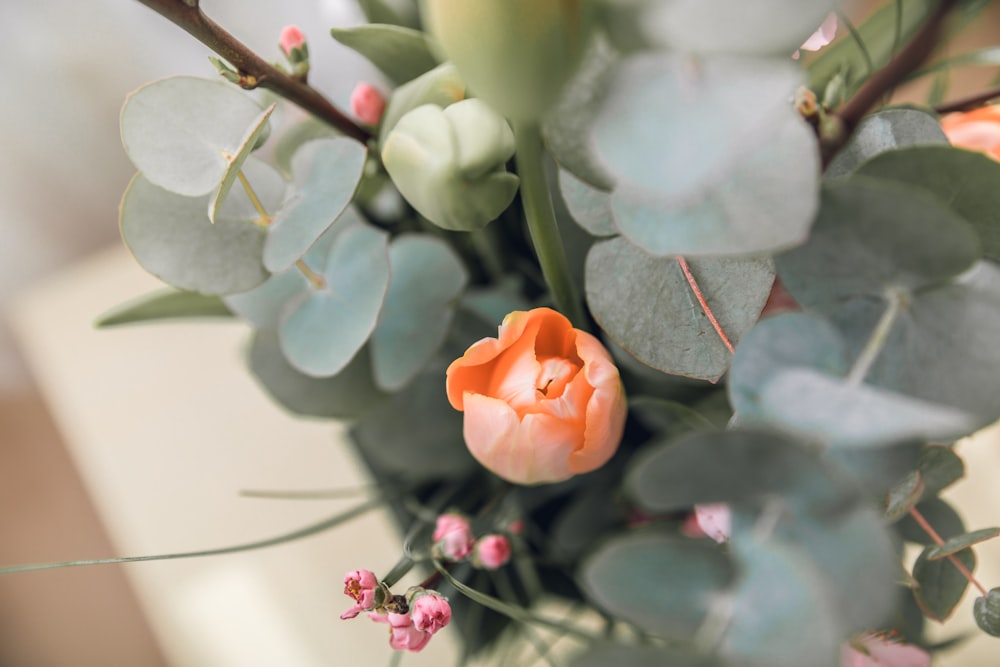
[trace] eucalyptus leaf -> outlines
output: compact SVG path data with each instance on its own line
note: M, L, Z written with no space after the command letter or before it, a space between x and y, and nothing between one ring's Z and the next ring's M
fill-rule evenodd
M225 200L236 181L242 173L242 168L252 151L256 150L270 131L268 121L278 104L273 102L269 107L262 112L249 127L234 154L224 153L227 165L218 189L214 197L209 200L208 216L210 220L214 223Z
M896 108L882 110L864 117L861 121L848 142L837 154L825 171L826 179L847 175L871 158L901 147L920 145L948 144L948 140L935 116L925 111L909 108Z
M283 271L302 258L319 237L331 226L350 203L361 178L367 154L366 149L357 142L345 137L310 141L299 148L291 162L293 181L290 195L278 210L270 227L263 254L264 265L272 272Z
M676 258L653 257L619 236L593 245L586 261L586 297L593 316L610 337L643 363L667 373L716 381L726 372L732 356L696 298ZM731 342L737 342L756 322L770 292L773 276L769 261L753 259L707 258L689 261L689 268L715 317Z
M605 667L612 665L624 667L739 667L730 662L714 656L680 652L656 647L615 644L604 644L590 647L576 655L570 663L571 667Z
M436 368L421 374L403 390L396 393L384 404L361 418L351 429L351 436L363 452L386 471L403 479L416 481L464 478L478 466L464 445L462 414L451 407L443 390L444 368Z
M299 303L291 307L280 326L281 346L290 363L303 373L316 377L335 376L347 365L371 335L384 301L389 279L389 270L386 233L367 226L357 226L346 230L336 238L323 275L324 285L311 290Z
M622 535L604 544L582 564L579 576L580 583L587 596L606 611L660 637L678 639L690 637L704 621L713 600L727 588L734 578L733 566L722 552L711 542L643 532Z
M927 553L927 558L932 561L939 560L971 546L994 538L1000 535L1000 528L985 528L949 538L944 544L939 545L928 548Z
M941 498L931 497L920 501L915 508L940 536L946 540L966 532L963 520L954 508ZM897 527L902 538L913 543L932 547L937 544L918 523L908 514L898 521Z
M412 0L357 0L361 9L370 23L379 23L397 25L412 28L418 28L420 23L416 2Z
M266 230L244 192L238 192L228 197L214 225L207 216L209 196L183 197L152 184L141 173L134 178L123 197L120 213L120 226L124 241L142 267L174 287L210 295L231 294L249 290L265 281L269 275L261 261ZM280 201L284 186L277 174L262 164L248 163L247 169L262 186L257 192L266 204Z
M925 615L934 620L941 622L949 618L963 596L969 582L949 559L931 560L928 555L933 547L926 547L914 564L912 574L918 585L914 590L914 595L918 604ZM965 549L952 555L970 572L974 570L976 562L975 553L970 549Z
M229 157L237 155L246 138L248 129L258 125L261 108L243 91L225 81L186 76L176 76L153 82L134 91L127 99L121 114L122 141L131 160L149 181L168 191L191 197L204 195L218 188L230 164Z
M370 23L349 28L331 28L331 34L334 39L365 57L390 79L397 84L405 83L430 70L438 64L428 44L427 38L423 32L411 28L382 23Z
M460 260L448 244L441 240L424 235L407 234L395 237L389 248L390 282L381 314L371 340L372 360L376 384L386 391L396 391L412 380L430 361L440 348L449 330L458 300L468 281L467 273Z
M887 498L884 516L889 521L895 521L906 515L919 501L924 491L923 481L918 471L914 471L890 491Z
M386 397L374 384L371 373L369 356L366 348L356 355L342 371L333 377L319 378L307 376L290 365L281 351L277 331L257 330L248 349L248 364L252 374L272 399L294 414L316 417L344 419L357 417L374 408Z
M274 160L275 166L286 178L291 178L292 172L291 160L302 145L317 139L331 139L339 135L332 127L314 116L310 115L304 119L293 124L277 138L274 148Z
M988 592L986 597L978 597L974 604L974 616L977 626L982 630L992 636L996 637L1000 637L1000 588L993 588Z
M964 463L951 446L941 445L929 445L922 450L918 463L918 468L924 483L926 496L933 496L963 478L965 474Z
M866 448L827 448L822 459L840 468L855 481L861 491L870 497L876 503L882 501L892 488L905 476L914 471L922 443L915 441L903 441L901 442Z
M618 230L614 223L610 197L608 193L592 187L585 182L579 179L566 169L560 169L558 178L561 194L571 216L577 223L593 236L613 236L618 234Z
M995 186L1000 180L1000 164L981 153L952 148L946 145L926 145L902 148L880 154L859 167L856 174L900 182L918 187L938 197L942 203L972 225L978 234L985 256L1000 262L1000 190Z
M610 198L616 226L628 239L653 255L707 255L759 253L789 247L804 240L816 210L819 166L815 135L786 101L797 85L800 72L793 65L774 60L720 56L707 58L694 69L680 56L653 54L629 58L617 69L605 103L592 129L597 152L617 182Z
M94 324L101 328L152 321L197 318L220 317L232 317L232 313L220 298L197 293L173 289L164 289L147 294L116 307L101 315Z

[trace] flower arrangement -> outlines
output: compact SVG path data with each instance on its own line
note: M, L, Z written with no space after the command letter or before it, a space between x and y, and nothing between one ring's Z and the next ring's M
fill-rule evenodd
M533 638L533 625L553 628L580 643L570 665L781 666L928 666L934 649L923 627L952 615L970 584L982 593L969 612L984 633L1000 637L1000 587L989 590L975 578L975 544L1000 535L1000 529L968 527L939 494L965 474L952 443L1000 419L1000 235L997 231L1000 112L985 106L1000 90L923 106L884 104L894 87L910 78L934 75L944 96L949 66L997 60L985 52L924 65L939 44L989 4L970 0L890 1L856 27L833 0L474 0L358 0L371 23L332 31L332 37L373 62L385 83L358 82L344 112L308 83L314 26L275 29L283 62L270 64L211 21L193 0L140 0L217 52L218 80L178 76L148 84L129 96L121 115L122 141L138 172L121 201L121 233L137 262L172 287L105 316L106 325L175 317L240 317L252 331L247 356L250 373L276 402L298 415L351 421L351 439L380 492L361 507L315 529L330 529L371 506L391 506L404 536L397 566L382 574L359 567L344 577L345 622L363 615L387 626L391 650L418 652L443 630L459 635L470 657ZM593 610L605 620L604 632L546 616L537 603L554 597ZM417 567L427 578L400 594L397 583ZM915 563L904 562L904 542L923 547ZM65 564L4 567L3 574Z

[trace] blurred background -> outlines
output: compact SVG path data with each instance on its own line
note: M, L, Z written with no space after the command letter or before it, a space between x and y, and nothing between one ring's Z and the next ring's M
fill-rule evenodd
M142 412L141 396L167 392L157 372L178 382L250 384L238 365L237 332L210 342L205 363L167 375L176 329L160 334L90 333L89 324L101 311L154 285L122 252L117 229L117 203L134 171L120 146L117 114L127 93L154 78L183 73L214 76L205 47L134 0L47 0L37 3L0 1L0 62L5 63L0 108L0 378L0 564L87 558L226 544L207 521L200 529L217 538L210 544L168 542L194 530L184 512L249 526L231 538L260 536L258 525L294 526L304 523L302 511L232 509L223 501L216 515L198 504L198 484L238 467L241 482L330 483L323 475L296 477L303 461L314 455L322 470L346 466L327 451L329 426L308 424L294 448L261 464L271 476L255 475L247 450L235 449L220 463L191 443L191 458L171 462L156 461L156 433L192 419L189 432L170 431L167 449L210 428L191 414L211 400L211 390L176 408L162 403L157 411ZM162 630L170 621L149 607L162 588L130 578L129 571L113 566L0 577L0 667L216 665L212 652L163 645L179 636ZM353 0L293 0L253 4L234 0L202 0L204 11L265 57L277 60L280 27L294 22L306 30L314 67L309 80L343 108L357 80L382 81L372 68L328 37L328 27L362 22ZM949 49L952 54L1000 42L1000 7L994 6ZM253 409L267 412L277 438L291 439L297 429L260 397L248 397L219 423L231 425ZM950 93L954 97L989 84L998 72L984 68L957 72ZM162 483L161 497L146 512L142 493ZM241 629L265 633L276 625L261 616ZM926 90L920 85L899 90L899 98L921 101ZM204 618L182 619L193 623L228 622L203 604ZM273 578L282 588L309 588L309 581ZM875 2L857 2L848 13L860 20ZM220 349L226 369L216 371L211 357ZM234 664L308 664L306 657L294 662L263 662L255 661ZM194 466L207 472L191 480L183 471ZM337 573L362 564L347 565L323 566ZM337 595L335 574L324 597ZM999 665L963 660L952 665ZM123 473L127 463L145 472ZM329 638L327 649L335 655L338 645ZM227 578L213 583L225 589ZM195 333L209 340L215 333Z

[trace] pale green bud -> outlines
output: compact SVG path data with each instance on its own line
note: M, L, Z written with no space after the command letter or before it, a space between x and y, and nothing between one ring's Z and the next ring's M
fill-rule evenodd
M393 92L386 108L380 129L380 144L384 142L389 133L406 113L423 105L430 104L440 107L446 107L465 98L465 85L454 65L446 62L399 87Z
M592 0L422 0L422 12L425 25L448 60L452 61L476 97L482 98L502 114L514 121L535 121L558 100L563 87L575 72L587 47L593 24Z
M433 105L425 105L410 111L402 117L387 137L382 147L382 157L385 168L402 195L421 215L442 228L459 231L480 230L509 206L518 188L519 178L506 170L504 165L513 156L515 149L513 133L505 120L479 99L467 99L444 108Z

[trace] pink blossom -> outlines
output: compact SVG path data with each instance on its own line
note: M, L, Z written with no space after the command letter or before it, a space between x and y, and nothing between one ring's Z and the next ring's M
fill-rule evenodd
M407 650L413 652L419 652L427 645L433 633L421 630L415 626L409 613L405 614L391 613L386 614L370 613L369 617L374 621L388 624L390 628L390 646L397 650Z
M420 631L433 635L450 623L452 612L450 606L446 598L433 591L426 591L413 596L410 607L410 614L413 626Z
M360 612L372 610L375 606L378 583L377 579L372 572L363 569L349 572L344 576L344 594L355 600L356 604L344 612L339 618L343 619L350 619L356 617Z
M861 638L857 648L848 644L843 645L842 652L841 667L930 667L930 655L925 651L917 646L898 643L890 641L878 635L870 634Z
M816 31L801 45L800 49L811 51L817 51L832 42L836 35L838 27L838 21L835 13L830 13ZM800 55L798 50L793 54L793 58L798 59Z
M519 535L523 534L524 530L524 522L520 518L515 520L511 521L507 528L507 532L513 535Z
M511 558L511 547L509 539L502 535L488 535L481 538L475 543L473 561L476 566L489 570L494 570L504 566Z
M290 56L293 50L302 48L306 40L304 35L300 29L294 25L288 25L283 28L280 34L279 41L279 45L286 56Z
M472 551L474 540L468 519L459 513L446 513L438 516L432 539L438 552L446 559L452 561L460 561L468 557Z
M708 504L704 505L696 505L694 515L698 527L705 535L719 543L727 541L731 533L731 512L727 504Z
M365 82L360 82L355 87L350 96L350 105L353 115L363 123L373 126L377 126L380 121L386 106L386 100L380 91L373 86Z

